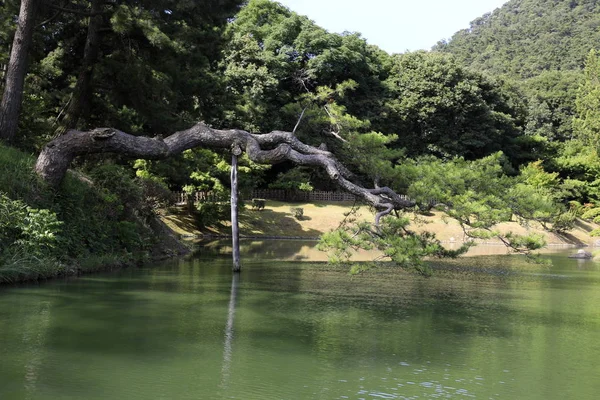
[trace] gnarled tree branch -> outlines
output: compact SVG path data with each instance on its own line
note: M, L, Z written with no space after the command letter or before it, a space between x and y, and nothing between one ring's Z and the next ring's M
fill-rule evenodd
M163 139L140 136L134 136L113 128L100 128L84 132L72 130L48 143L39 155L35 168L39 176L49 184L56 187L61 183L72 161L79 156L98 153L116 153L133 158L152 159L164 159L192 148L201 147L228 149L237 146L244 149L251 160L258 163L273 164L288 160L298 165L321 167L342 189L359 197L378 210L377 220L395 210L413 207L414 203L403 198L389 188L368 189L349 181L350 172L328 151L310 146L298 140L292 132L276 131L265 134L254 134L241 130L220 130L212 128L203 123L199 123L188 129L177 132Z

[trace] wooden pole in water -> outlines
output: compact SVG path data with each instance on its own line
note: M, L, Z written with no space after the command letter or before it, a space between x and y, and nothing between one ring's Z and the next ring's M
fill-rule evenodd
M239 237L238 208L238 179L237 172L238 157L241 153L241 148L235 144L232 150L231 181L231 212L232 238L233 272L238 274L241 270L240 258Z

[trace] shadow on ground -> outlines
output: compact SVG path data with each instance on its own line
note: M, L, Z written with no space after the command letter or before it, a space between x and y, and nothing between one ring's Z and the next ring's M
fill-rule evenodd
M314 229L306 228L289 213L276 211L269 209L265 209L260 211L245 210L240 213L240 232L242 236L262 236L267 235L271 237L292 237L315 238L321 235L322 232ZM310 217L306 216L301 220L310 220Z

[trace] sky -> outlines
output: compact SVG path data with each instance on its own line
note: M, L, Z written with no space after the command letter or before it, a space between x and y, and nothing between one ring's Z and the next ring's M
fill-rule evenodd
M428 50L440 40L449 38L458 30L468 28L471 21L503 5L508 0L275 0L300 14L307 16L318 25L331 32L341 33L345 31L358 32L370 43L378 46L389 53L400 53L422 49Z

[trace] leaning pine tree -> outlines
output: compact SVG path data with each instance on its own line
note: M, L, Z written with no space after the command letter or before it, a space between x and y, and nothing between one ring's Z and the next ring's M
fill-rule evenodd
M289 161L297 165L322 168L341 189L353 194L376 210L374 221L370 223L349 223L323 238L322 248L333 251L333 261L347 262L351 249L378 248L387 260L405 268L414 268L423 275L429 273L422 261L424 257L455 257L467 251L471 243L467 243L456 250L446 250L433 233L417 233L409 230L409 214L419 208L419 204L400 195L388 187L369 188L352 181L352 173L329 151L305 144L297 138L293 132L275 131L264 134L255 134L239 129L222 130L213 128L201 122L188 129L176 132L165 138L136 136L111 128L99 128L84 132L72 130L48 143L39 155L35 168L39 176L51 186L60 185L71 163L76 157L100 153L114 153L136 159L164 159L195 147L203 147L246 151L248 158L257 163L272 164ZM554 204L547 196L550 191L540 191L523 182L507 181L500 170L499 154L483 161L478 165L466 165L464 160L448 165L423 162L430 167L429 176L423 171L412 177L415 172L410 163L397 166L397 172L416 183L409 187L416 199L430 197L432 193L423 192L422 188L452 186L458 190L434 193L441 201L437 204L423 202L420 209L436 206L444 208L450 216L458 220L469 238L499 237L506 245L519 252L528 252L544 245L542 239L499 233L492 228L496 223L511 220L517 212L523 221L542 218L551 221L555 209ZM431 184L425 181L441 175L439 169L455 168L450 176L461 177L459 171L470 171L477 169L483 172L456 182ZM510 201L490 194L504 191ZM478 187L481 196L467 187ZM528 199L526 203L519 203L515 198ZM535 209L535 213L526 211Z

